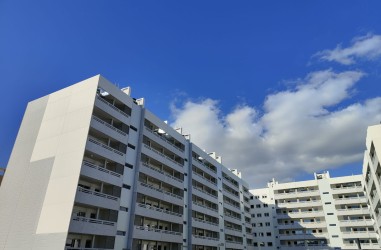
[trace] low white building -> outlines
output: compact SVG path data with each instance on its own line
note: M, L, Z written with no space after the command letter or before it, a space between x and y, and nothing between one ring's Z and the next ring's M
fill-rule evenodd
M332 178L326 172L321 174L315 174L315 180L284 183L280 184L273 181L264 189L249 190L253 195L251 202L253 231L256 236L254 243L257 249L359 249L359 245L364 249L379 249L377 242L378 236L373 228L374 222L371 218L362 182L362 176L358 175ZM272 231L265 225L271 225L276 230Z

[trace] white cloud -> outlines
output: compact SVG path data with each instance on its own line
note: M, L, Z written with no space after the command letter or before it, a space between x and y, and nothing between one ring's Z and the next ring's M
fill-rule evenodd
M228 114L223 114L219 108L217 101L209 99L196 102L187 100L181 107L173 107L174 127L181 127L191 134L192 141L202 148L210 152L215 151L222 156L223 162L227 167L240 169L243 173L244 178L253 186L263 186L269 180L274 177L279 180L288 180L303 172L312 172L340 166L362 160L367 126L378 123L381 119L381 98L368 99L360 103L354 103L343 107L343 101L351 98L356 83L365 75L358 71L348 71L340 73L336 73L330 70L314 72L310 74L293 88L273 94L267 96L261 111L242 103Z
M354 64L356 59L361 59L372 60L380 56L381 56L381 35L374 35L370 34L365 36L355 38L352 42L351 46L346 48L342 48L339 44L335 49L331 50L325 50L316 54L323 60L331 61L335 61L342 64L347 65Z

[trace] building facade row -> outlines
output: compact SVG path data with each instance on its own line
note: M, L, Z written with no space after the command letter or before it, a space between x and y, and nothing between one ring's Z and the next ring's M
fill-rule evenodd
M143 99L132 98L130 88L119 89L101 76L96 76L29 103L22 122L0 191L0 249L50 249L81 250L90 249L105 250L109 249L136 250L213 250L320 249L380 249L379 240L381 222L380 207L380 165L377 157L381 143L381 126L369 127L364 162L364 175L330 178L329 173L315 174L315 180L289 183L270 182L267 188L251 190L238 171L229 169L222 165L221 158L214 153L207 153L191 142L189 135L183 135L181 128L174 129L145 108Z

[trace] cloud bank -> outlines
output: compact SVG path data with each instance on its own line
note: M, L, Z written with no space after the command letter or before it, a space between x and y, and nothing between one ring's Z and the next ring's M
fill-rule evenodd
M335 49L331 50L325 50L316 54L323 60L330 61L334 61L344 65L350 65L355 63L357 61L354 59L360 59L373 60L381 56L381 35L375 35L369 34L369 35L358 37L353 39L351 47L343 48L339 44Z
M273 177L281 181L289 181L301 173L311 173L362 161L367 126L381 122L381 97L372 98L355 103L352 99L356 89L356 84L365 76L365 72L351 70L340 72L336 72L332 70L323 70L310 73L291 88L267 96L261 108L252 107L244 103L239 103L230 113L224 113L220 110L218 100L206 99L199 101L188 100L181 104L172 106L173 127L183 127L183 132L191 134L192 141L208 152L216 151L222 157L224 165L230 168L238 168L252 187L262 187ZM359 38L354 41L351 47L347 48L338 47L334 50L324 52L322 57L328 60L333 60L345 64L354 63L354 59L358 57L372 59L381 53L381 47L380 36L373 35Z

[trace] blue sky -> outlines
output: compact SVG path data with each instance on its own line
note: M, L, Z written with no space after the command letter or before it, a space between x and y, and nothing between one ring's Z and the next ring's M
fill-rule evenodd
M364 149L366 125L376 124L380 120L377 98L381 96L380 75L381 60L378 54L378 37L381 33L381 2L377 1L130 1L34 1L2 0L0 4L0 71L3 94L0 103L3 120L0 126L0 166L6 166L27 102L97 74L101 74L121 87L132 86L133 97L145 97L148 108L163 119L190 132L194 141L207 150L220 153L228 166L240 168L251 182L261 183L273 176L283 180L299 180L312 178L311 172L329 169L334 176L361 172L361 154ZM210 131L210 127L218 127L217 131L226 134L223 141ZM367 46L366 42L375 42L370 50L360 53L357 46ZM326 100L319 98L333 92L337 94ZM206 114L199 117L185 118L191 114ZM251 134L248 138L241 139L246 132ZM306 141L315 143L301 147ZM332 87L323 84L332 81ZM297 127L305 122L306 128ZM288 106L289 110L276 109ZM344 132L334 133L344 127ZM282 111L293 113L291 117ZM300 110L301 105L309 110Z

